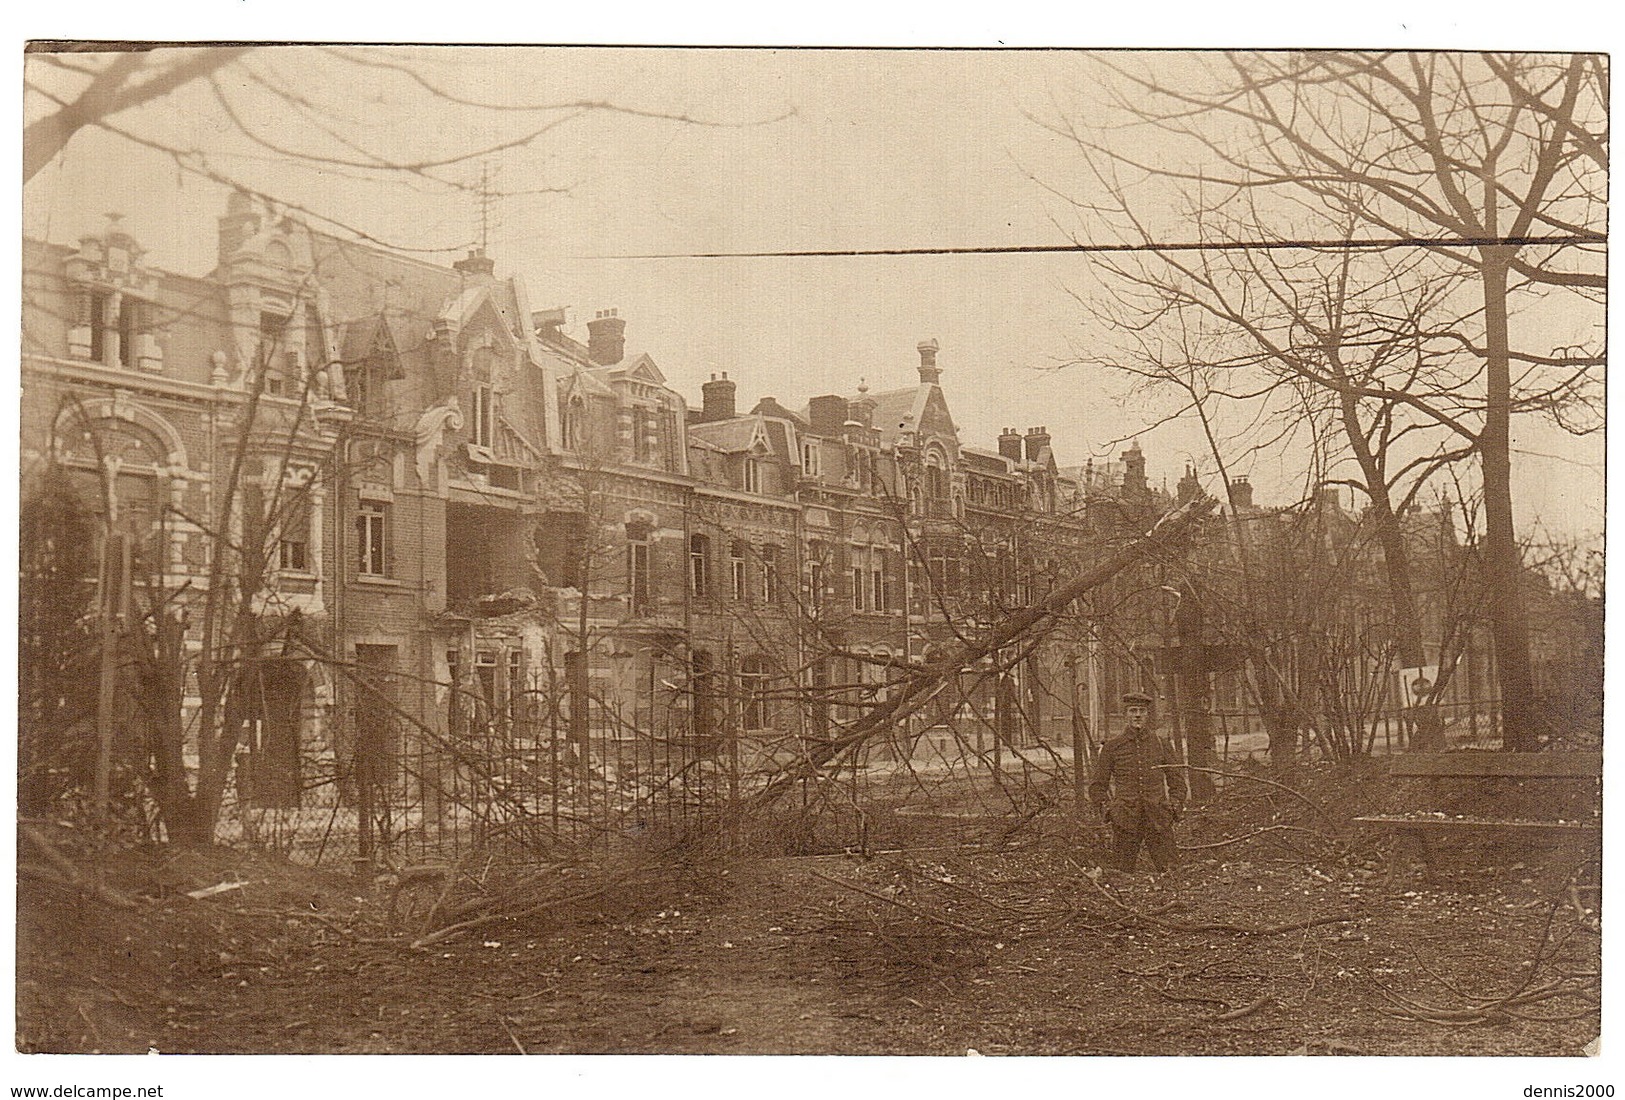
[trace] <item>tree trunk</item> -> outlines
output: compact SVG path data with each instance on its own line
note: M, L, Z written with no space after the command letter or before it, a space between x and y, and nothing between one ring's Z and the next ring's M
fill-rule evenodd
M185 773L183 705L184 656L181 624L171 616L159 614L149 661L144 671L142 688L144 712L149 733L148 750L152 760L153 792L169 841L174 844L194 847L208 843L209 838L199 828Z
M1358 397L1345 391L1341 397L1342 417L1345 433L1362 472L1379 542L1382 547L1396 652L1402 668L1415 668L1426 664L1426 653L1413 590L1408 550L1402 527L1394 511L1384 471L1370 447L1358 417ZM1436 706L1429 704L1418 709L1409 746L1412 751L1435 752L1444 749L1443 727Z
M590 679L584 639L578 642L578 648L565 654L566 678L566 689L570 702L568 738L577 769L584 776L590 768Z
M1510 438L1511 387L1507 303L1508 266L1512 249L1502 246L1482 249L1486 355L1486 409L1481 444L1485 524L1483 554L1490 620L1502 699L1502 745L1506 751L1535 751L1541 741L1534 711L1530 646L1522 596L1523 567L1514 534L1511 493Z

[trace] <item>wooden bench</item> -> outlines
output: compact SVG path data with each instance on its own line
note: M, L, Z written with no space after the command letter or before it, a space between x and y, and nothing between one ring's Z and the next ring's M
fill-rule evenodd
M1600 781L1602 774L1601 752L1559 752L1522 754L1482 751L1460 751L1434 754L1413 753L1392 757L1390 772L1393 777L1440 780L1485 780ZM1413 841L1428 866L1433 864L1430 837L1517 836L1590 840L1601 835L1601 819L1513 819L1450 815L1436 810L1400 815L1369 815L1354 818L1358 823L1386 829Z

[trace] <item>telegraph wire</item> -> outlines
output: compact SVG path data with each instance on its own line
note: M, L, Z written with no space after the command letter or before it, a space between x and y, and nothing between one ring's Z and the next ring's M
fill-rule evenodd
M1308 250L1345 250L1372 251L1406 247L1441 248L1607 245L1607 233L1576 233L1538 236L1425 237L1418 236L1350 239L1292 239L1257 241L1201 241L1100 244L1082 243L1039 245L916 247L860 249L823 249L587 255L575 259L604 260L726 259L739 258L820 258L957 255L1086 254Z

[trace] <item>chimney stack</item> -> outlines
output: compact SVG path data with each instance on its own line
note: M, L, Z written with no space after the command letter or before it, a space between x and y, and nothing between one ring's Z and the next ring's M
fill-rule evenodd
M813 434L829 437L838 437L845 422L849 415L847 398L837 395L823 395L811 399L808 408L809 427Z
M592 321L588 322L589 339L588 344L589 360L596 365L609 366L620 362L625 356L625 320L619 317L617 309L599 310Z
M1006 458L1019 463L1023 456L1022 436L1012 428L1003 428L999 437L998 447L1000 455Z
M494 261L486 256L482 248L469 249L467 257L454 263L453 268L465 276L481 279L494 279Z
M1036 461L1040 458L1042 451L1050 445L1051 439L1046 427L1041 426L1027 429L1025 441L1026 457L1028 461Z
M261 224L261 213L252 197L242 191L233 191L227 200L225 215L218 220L218 262L224 266L239 248L258 232Z
M922 384L935 384L939 382L941 372L936 363L936 358L939 348L938 342L933 338L921 342L916 346L920 356L919 375Z
M1202 489L1193 466L1187 463L1186 471L1177 486L1177 499L1182 505L1198 498L1202 495Z
M702 384L702 399L703 405L700 420L706 422L730 419L736 417L736 383L729 379L725 371L720 374L713 373L709 381Z
M1253 490L1247 477L1236 477L1229 483L1229 498L1233 509L1238 510L1251 509L1253 505Z
M1136 440L1122 453L1121 458L1125 468L1123 491L1127 494L1148 492L1144 454Z

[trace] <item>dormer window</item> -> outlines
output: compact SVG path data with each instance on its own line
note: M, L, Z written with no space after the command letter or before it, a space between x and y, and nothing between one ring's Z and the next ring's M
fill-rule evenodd
M287 368L289 361L285 340L289 317L278 313L262 312L260 316L260 333L257 360L264 373L264 392L269 395L282 396L288 392L290 384Z
M763 463L757 457L749 456L744 460L743 475L743 488L747 493L759 494L763 492Z
M818 445L814 440L804 440L801 447L802 471L805 476L816 477L820 474L820 457Z
M101 290L87 290L79 296L77 324L69 333L70 354L109 366L121 366L127 369L158 369L157 348L150 335L150 313L148 303L132 296Z
M127 296L121 296L118 320L119 342L119 363L127 369L135 369L139 361L139 338L146 331L145 302Z
M634 458L637 463L644 464L650 462L654 452L654 431L655 419L651 411L637 406L632 411L632 421L634 452Z
M82 308L82 323L89 328L88 358L97 362L105 363L107 346L107 319L111 295L97 291L89 291L81 298Z
M373 327L365 351L357 361L347 362L344 367L345 397L360 418L383 419L391 414L387 382L404 378L395 344L383 319L361 323Z
M109 214L110 224L103 233L80 238L78 251L67 258L65 272L74 289L73 316L67 335L67 355L107 366L156 372L162 369L162 351L150 332L150 296L156 281L141 267L142 250L131 237L118 228L119 215Z
M579 451L583 446L586 423L586 404L582 397L577 395L570 398L564 409L563 420L561 427L564 446L570 449Z
M378 415L377 405L381 395L381 380L373 362L361 363L354 371L348 373L346 380L346 395L352 408L362 417Z

